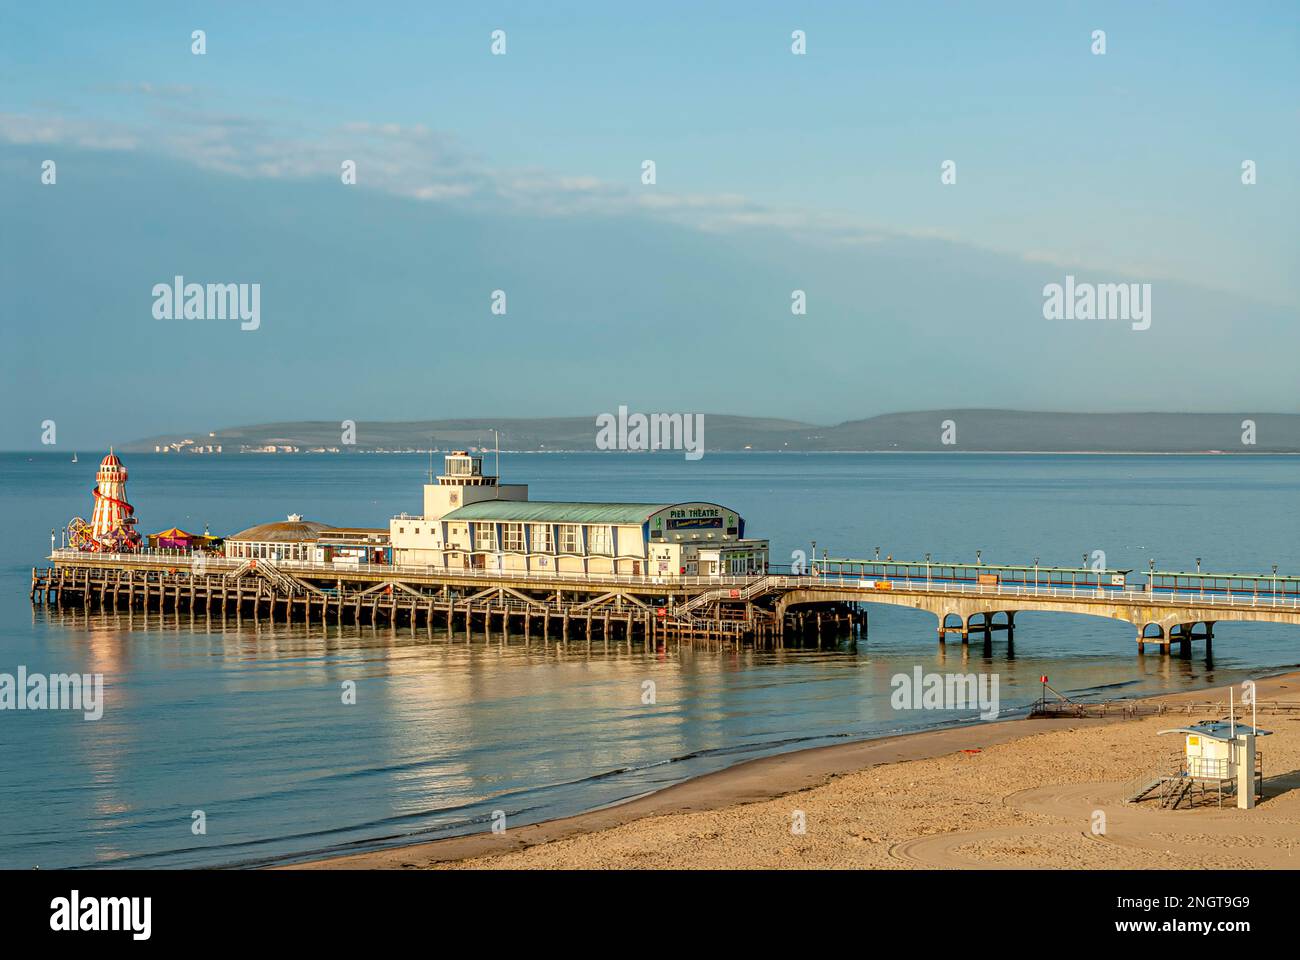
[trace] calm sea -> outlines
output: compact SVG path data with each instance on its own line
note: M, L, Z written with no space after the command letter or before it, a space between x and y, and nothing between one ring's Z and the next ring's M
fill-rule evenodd
M0 711L0 867L245 865L482 830L499 809L513 826L605 805L759 755L967 720L965 715L891 710L889 677L911 669L997 672L1004 711L1022 708L1037 695L1040 674L1072 695L1127 696L1222 683L1300 663L1300 637L1292 627L1226 624L1217 627L1214 662L1137 656L1129 624L1065 615L1021 614L1012 652L1000 636L989 648L973 644L967 662L953 641L941 655L932 615L888 607L872 607L869 638L777 652L610 649L574 641L565 649L448 641L442 630L256 624L168 615L59 613L30 607L30 569L48 550L50 530L91 511L90 489L101 451L0 455L4 526L0 544L0 671L103 673L106 709L98 721L59 711ZM775 563L816 539L819 553L955 559L1073 565L1100 549L1111 567L1194 567L1239 571L1298 570L1300 461L1293 457L710 454L696 463L669 454L502 454L502 473L509 481L530 483L532 498L629 501L714 500L736 507L747 518L749 535L771 538ZM424 456L177 457L130 455L128 492L145 531L181 528L227 533L293 513L340 525L385 525L391 514L420 511ZM356 681L356 705L342 704L341 683ZM655 681L656 703L641 703L645 680ZM207 833L192 832L194 811L203 811Z

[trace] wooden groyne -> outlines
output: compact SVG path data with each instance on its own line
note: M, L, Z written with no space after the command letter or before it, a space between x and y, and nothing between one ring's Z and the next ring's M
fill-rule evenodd
M1195 701L1172 702L1149 700L1123 700L1092 702L1061 700L1038 700L1031 709L1030 718L1134 718L1152 716L1167 716L1174 717L1197 716L1219 718L1228 716L1230 705L1227 701ZM1288 701L1260 701L1254 707L1256 714L1273 714L1300 717L1300 702ZM1245 709L1239 701L1235 706L1238 711Z

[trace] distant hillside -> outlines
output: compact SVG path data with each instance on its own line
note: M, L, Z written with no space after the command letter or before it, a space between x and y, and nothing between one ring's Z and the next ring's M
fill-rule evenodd
M955 425L957 450L1009 451L1187 452L1300 452L1300 414L1180 414L1156 413L1078 414L976 409L900 413L847 422L818 432L822 435L806 449L839 450L954 450L941 442L943 421L951 420ZM1254 445L1243 444L1243 420L1254 422Z
M1179 414L1155 413L1084 414L968 409L898 413L824 426L779 419L705 414L704 443L706 450L863 451L1197 452L1300 453L1300 414ZM341 423L334 421L279 422L147 438L126 445L128 452L152 452L157 448L224 453L386 452L462 448L492 449L494 429L499 431L501 449L523 451L596 450L595 417L521 419L460 419L412 421L361 421L356 424L354 445L343 444ZM1243 420L1253 422L1255 444L1243 443ZM945 434L956 442L944 443Z

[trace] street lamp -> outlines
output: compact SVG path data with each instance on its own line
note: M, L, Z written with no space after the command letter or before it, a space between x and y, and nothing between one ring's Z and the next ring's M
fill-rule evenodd
M52 527L50 534L51 554L53 554L55 550L56 532Z
M808 572L810 575L812 571L811 566L816 564L816 542L815 539L811 541L811 546L812 548L810 556L810 568Z
M1036 594L1038 587L1038 570L1040 559L1037 555L1034 559L1034 588Z
M927 578L927 590L929 590L931 585L931 571L930 567L931 559L931 553L927 552L925 555Z
M1196 567L1197 573L1201 573L1201 566L1202 558L1198 556L1195 561L1196 563Z
M981 562L981 550L977 549L976 552L976 562L978 566Z

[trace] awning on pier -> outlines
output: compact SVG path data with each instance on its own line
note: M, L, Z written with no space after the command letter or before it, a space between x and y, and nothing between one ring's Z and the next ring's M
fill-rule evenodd
M150 534L148 538L150 547L158 549L190 549L196 546L202 546L214 542L217 538L200 534L194 534L174 527L155 534Z

